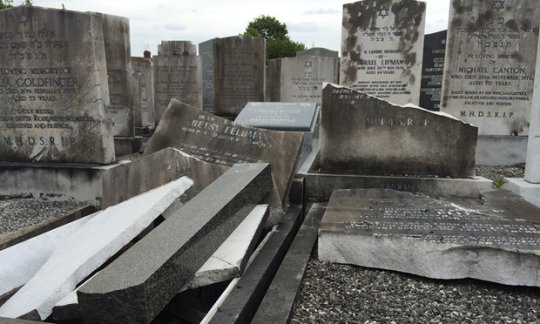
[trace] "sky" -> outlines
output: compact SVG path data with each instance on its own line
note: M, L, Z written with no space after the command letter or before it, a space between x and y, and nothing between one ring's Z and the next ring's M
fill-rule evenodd
M63 8L69 10L98 12L126 17L130 19L131 50L132 56L142 56L143 51L147 49L157 55L157 45L163 40L187 40L197 44L212 38L233 36L243 33L249 22L261 15L273 16L287 25L291 39L303 43L308 47L323 47L335 50L340 50L342 5L355 1L339 0L183 0L45 0L32 0L35 6L54 8ZM424 0L427 4L426 33L436 32L447 28L449 0ZM14 0L15 4L22 1Z

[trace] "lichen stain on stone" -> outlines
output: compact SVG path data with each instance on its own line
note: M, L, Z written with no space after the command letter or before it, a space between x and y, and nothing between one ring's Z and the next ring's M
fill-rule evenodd
M513 19L508 20L505 24L505 26L509 28L510 29L515 30L519 29L518 28L517 22Z
M521 117L519 118L511 121L508 126L510 131L510 135L513 136L517 136L524 133L525 129L529 129L530 124L527 120Z
M531 29L532 25L530 20L525 18L521 22L521 30L525 32L527 32Z
M343 70L345 77L344 83L347 84L351 84L357 81L357 68L355 64L349 61L350 62L345 63L346 66Z

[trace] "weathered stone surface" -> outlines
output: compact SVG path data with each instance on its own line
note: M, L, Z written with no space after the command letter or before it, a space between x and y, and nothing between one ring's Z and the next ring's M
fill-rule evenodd
M227 38L215 39L213 51L214 57L214 113L221 116L236 116L248 102L253 101L258 102L265 101L264 93L265 71L265 40L262 38L253 38L237 36Z
M205 286L239 277L244 271L247 263L258 242L268 215L268 205L257 205L244 220L231 234L198 271L197 271L192 279L183 289L192 289Z
M505 190L488 192L480 199L432 198L421 194L417 195L389 190L336 190L330 200L319 231L319 260L399 271L439 279L473 278L511 285L540 286L540 223L536 215L540 214L540 210L517 196Z
M445 55L447 32L446 30L426 35L424 39L424 46L422 70L421 88L420 97L420 107L430 110L439 111L440 107Z
M456 178L474 176L475 155L477 128L461 121L451 116L411 106L397 106L383 100L343 87L327 84L323 91L323 102L321 116L321 138L320 167L323 172L404 175L423 175L448 176Z
M201 58L196 55L196 46L188 41L168 41L161 44L159 48L158 56L154 56L155 94L155 104L156 124L158 123L168 105L170 100L174 98L197 108L202 109L203 100L202 85L202 73Z
M317 104L312 102L308 103L280 102L249 102L235 120L235 123L243 124L249 126L267 129L306 132L311 132L314 130L318 114Z
M214 45L215 39L211 39L206 41L199 44L199 54L201 58L202 66L202 76L203 98L203 110L212 113L214 110Z
M526 165L525 176L525 180L531 183L540 184L540 77L535 79L534 86L534 93L530 121L529 137L528 144ZM538 50L536 64L537 70L540 71L540 50Z
M149 323L159 312L180 290L258 203L270 192L272 184L270 168L269 164L237 164L190 201L173 216L165 221L103 270L78 291L78 296L85 320L90 323L116 323L120 322L139 323Z
M130 63L130 38L129 19L117 16L101 14L97 14L103 21L103 32L105 51L110 102L106 107L107 116L112 119L113 125L113 136L130 137L134 136L133 113L133 99L131 94L132 88L129 69Z
M384 99L396 104L419 104L426 4L422 2L413 0L365 0L343 5L342 51L340 84L351 87L362 92Z
M441 110L468 121L479 127L479 135L527 135L529 127L531 103L540 17L540 2L534 1L504 0L506 1L458 0L451 2L445 67L442 97Z
M0 11L0 28L3 44L16 50L0 52L0 57L3 73L0 83L3 90L0 96L0 130L3 138L0 144L0 161L33 161L48 162L109 163L115 160L113 138L110 122L106 121L105 105L108 105L109 94L102 18L94 14L34 7L19 6L15 8ZM64 26L70 26L69 33Z
M333 83L338 83L339 63L339 59L331 57L309 56L300 56L302 57L285 58L270 60L268 67L267 89L267 100L280 102L315 102L320 104L322 99L322 88L324 82Z
M338 58L338 51L334 51L329 49L317 47L314 47L309 49L301 51L296 52L296 56L298 57L307 56L330 57L334 58Z
M137 121L140 120L140 124L135 123L135 126L146 127L154 127L156 124L154 106L154 79L153 62L149 59L141 57L131 57L132 74L134 79L134 85L137 95L134 100L134 114L138 113Z
M103 176L103 197L101 207L105 208L121 202L135 196L179 178L183 176L187 176L194 181L194 188L199 192L226 171L229 167L224 165L208 163L186 154L176 149L169 147L145 156L133 162L116 167L105 172Z
M12 297L0 308L0 316L13 318L30 316L45 319L50 315L55 304L74 289L76 285L99 267L151 224L171 203L185 192L192 184L191 180L185 177L105 210L94 217L78 230L72 233L51 256L34 276Z
M302 146L302 134L294 132L284 132L259 129L237 124L233 122L196 109L172 99L165 113L152 138L148 141L144 154L149 154L168 147L174 147L190 155L207 162L229 165L236 163L263 161L271 164L274 182L279 196L282 202L286 201L287 194Z

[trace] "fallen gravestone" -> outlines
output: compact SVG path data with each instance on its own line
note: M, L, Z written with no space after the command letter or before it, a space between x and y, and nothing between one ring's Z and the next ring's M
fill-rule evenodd
M179 210L114 261L79 290L78 297L85 321L92 323L116 323L120 322L139 323L149 323L179 291L262 199L271 191L272 185L270 164L237 164L216 180Z
M2 136L0 143L0 161L99 163L106 164L115 161L113 135L110 122L106 119L105 106L108 102L107 69L103 30L103 20L95 14L35 7L20 6L0 11L2 46L13 49L0 51L0 60L2 67L0 102L0 132ZM69 34L65 32L65 26L71 26Z
M424 195L378 189L335 190L327 207L319 232L318 257L323 261L357 265L372 268L379 268L404 272L437 279L450 279L473 278L510 285L527 286L540 286L540 222L536 216L540 214L540 209L528 203L519 197L505 190L488 192L480 199L434 198Z
M396 104L402 104L412 103L418 106L420 92L426 3L420 1L410 0L365 0L343 5L342 36L342 56L341 63L340 84L353 88L357 90L389 101Z
M477 128L450 116L412 106L399 106L347 88L328 84L323 90L323 102L321 116L321 134L320 167L323 172L382 175L426 175L459 178L474 177L475 155Z
M211 163L207 163L173 148L168 147L164 149L151 154L146 155L130 163L121 165L115 168L106 171L103 176L103 196L101 204L101 208L105 208L119 203L130 198L184 176L188 177L194 181L193 187L197 192L203 189L227 170L229 166Z
M430 110L436 111L440 110L442 83L444 68L445 53L446 45L447 31L445 30L434 33L425 35L421 85L420 100L420 107Z
M77 284L93 272L144 230L176 199L184 193L193 183L190 179L184 177L107 209L95 216L82 227L63 241L37 273L12 297L0 308L0 316L12 318L45 319L50 315L55 304L73 290Z
M144 154L149 154L168 147L174 147L192 156L207 162L229 165L236 163L265 161L271 164L273 177L278 197L282 204L286 204L288 193L294 172L302 147L302 133L273 131L244 126L191 107L176 100L171 101L165 113L152 138L148 141Z

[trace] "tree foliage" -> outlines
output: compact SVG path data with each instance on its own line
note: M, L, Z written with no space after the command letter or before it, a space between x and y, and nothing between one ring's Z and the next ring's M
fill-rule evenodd
M267 46L266 55L267 59L271 59L285 57L292 57L296 56L296 52L302 50L306 49L305 45L299 42L292 41L289 36L286 24L282 23L274 17L261 15L249 23L243 35L247 37L261 37L267 40Z
M13 0L0 0L0 10L10 8L14 7L13 6ZM23 0L21 4L21 5L26 6L32 6L32 1L30 0Z

